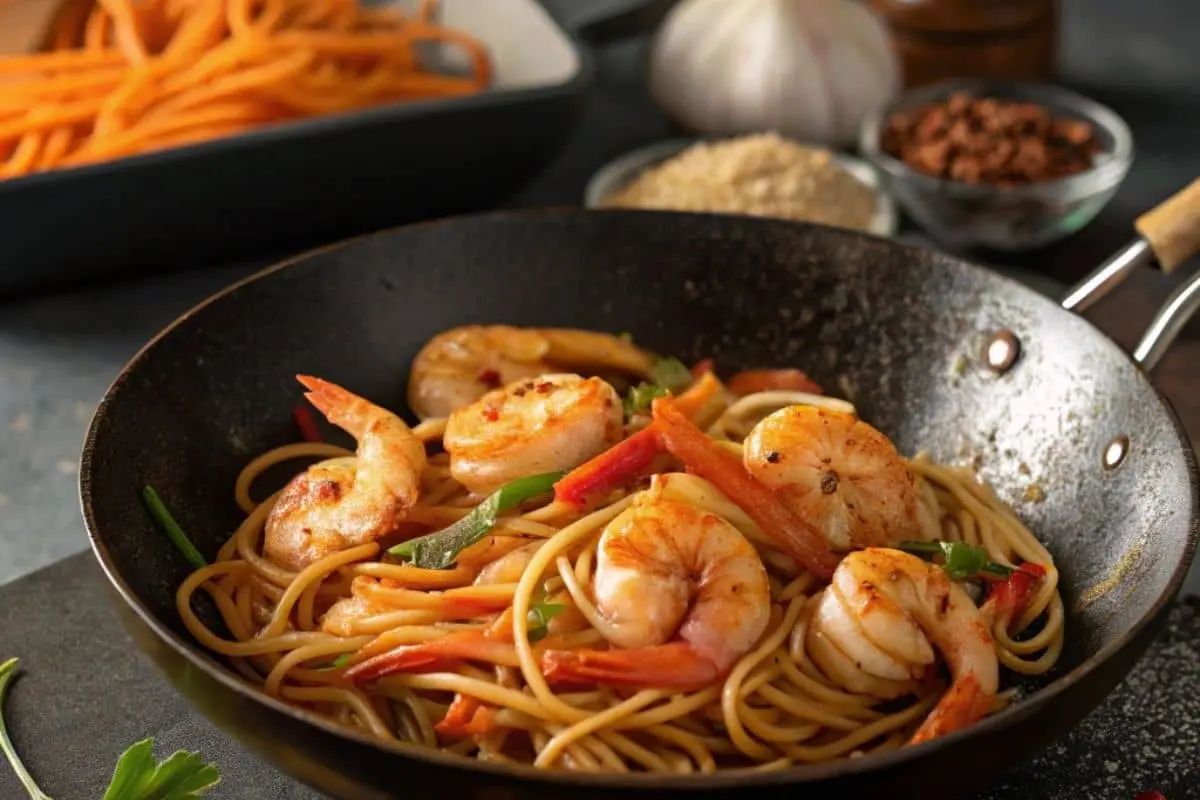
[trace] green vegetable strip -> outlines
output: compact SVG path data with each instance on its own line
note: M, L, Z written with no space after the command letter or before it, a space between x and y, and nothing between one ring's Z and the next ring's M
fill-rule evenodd
M673 358L660 358L651 369L651 376L654 383L668 391L677 392L692 384L693 377L688 367L678 360Z
M467 547L482 539L495 525L500 515L529 499L552 491L555 483L563 477L563 471L526 477L508 484L492 494L466 516L447 528L397 545L387 551L392 555L407 559L417 567L428 569L447 569L452 567L458 554Z
M654 399L667 394L667 389L656 384L642 383L630 389L623 402L625 414L627 418L637 413L648 412Z
M926 556L942 555L944 561L943 568L953 580L962 580L984 572L1000 577L1008 577L1014 570L1009 567L988 560L986 551L982 548L959 542L934 541L930 542L907 541L899 544L897 549L917 555Z
M154 521L189 562L197 569L207 566L208 563L173 517L155 490L149 486L145 486L141 492L142 499Z
M10 682L16 675L18 663L18 659L12 658L0 663L0 747L21 784L28 794L31 800L53 800L42 791L26 768L18 755L9 735L4 716L4 704Z

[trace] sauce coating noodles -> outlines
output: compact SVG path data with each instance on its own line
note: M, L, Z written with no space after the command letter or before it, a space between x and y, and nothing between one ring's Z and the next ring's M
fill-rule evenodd
M255 500L255 480L271 466L296 459L323 459L332 475L355 466L355 453L324 443L291 444L265 453L244 468L234 494L246 517L212 564L196 570L178 590L178 609L189 632L265 692L319 713L338 725L479 759L585 771L707 772L734 766L776 769L898 748L949 703L943 661L953 683L962 678L946 637L926 624L919 610L905 611L886 634L916 624L911 655L878 639L856 645L839 626L838 609L855 609L854 588L873 558L902 558L883 582L912 574L912 593L896 582L885 599L905 608L947 582L941 568L893 550L865 550L843 557L831 584L809 571L713 481L668 461L650 477L613 491L587 509L556 499L519 504L446 569L427 569L384 554L400 538L443 528L465 518L481 501L452 476L451 456L440 447L448 421L432 417L411 430L431 452L420 476L419 500L405 512L402 534L345 546L293 572L262 554L269 514L286 490ZM1013 673L1036 676L1052 668L1062 649L1064 612L1052 558L1012 510L970 472L917 456L903 461L912 472L918 539L974 545L998 566L1038 565L1044 572L1023 604L1006 608L981 607L999 665ZM696 670L696 685L639 685L640 665L627 664L612 641L638 639L654 621L617 614L622 591L667 594L663 583L684 574L663 559L687 565L681 591L692 591L672 620L670 642L653 641L647 653ZM752 431L775 412L809 401L817 414L845 415L845 401L766 389L743 397L716 396L693 416L718 448L741 459ZM650 510L684 507L707 529L703 541L674 543L668 555L639 553L662 569L653 581L637 583L622 550ZM743 614L721 623L720 612L757 580L754 563L733 577L733 553L757 555L769 601L753 631ZM712 655L703 645L708 627L722 623L752 634L746 651ZM883 662L865 678L836 678L835 660L859 652ZM229 638L209 630L192 607L198 591L212 598ZM984 714L1011 702L1012 691L983 692ZM841 486L867 499L866 488L842 473ZM966 596L956 582L941 605ZM718 563L732 575L719 588ZM717 622L700 620L707 601ZM863 617L855 631L871 633L870 619ZM365 482L360 447L358 485ZM371 672L380 658L392 666ZM729 553L714 556L719 540Z

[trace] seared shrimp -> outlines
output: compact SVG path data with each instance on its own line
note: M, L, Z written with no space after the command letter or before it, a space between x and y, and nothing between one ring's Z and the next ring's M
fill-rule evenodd
M293 479L284 489L266 520L264 550L269 559L297 572L323 556L378 539L392 531L418 499L420 477L426 462L425 446L399 417L336 385L314 377L298 376L298 380L310 391L304 396L333 423L355 437L358 442L356 459L334 459L316 464Z
M550 650L543 654L542 665L547 678L553 681L651 687L688 691L704 688L722 677L759 639L770 622L770 592L766 571L754 547L725 519L682 502L650 496L615 518L602 533L598 548L593 590L602 635L620 650Z
M940 568L902 551L871 547L845 556L820 600L808 632L807 645L814 661L831 680L854 692L890 698L907 694L935 663L934 647L941 653L952 675L952 685L912 739L915 744L968 726L988 713L998 689L998 659L988 625L968 595Z
M764 418L750 433L744 442L744 463L747 470L780 497L799 516L823 532L831 549L842 551L858 547L894 544L906 539L921 538L917 517L917 493L914 473L887 437L852 414L800 405L786 407Z
M647 378L653 365L652 357L631 343L608 334L572 329L526 329L503 325L470 325L449 330L437 335L424 346L413 362L408 392L409 405L420 418L446 417L452 412L475 401L488 391L515 381L557 371L563 367L607 369Z
M450 457L451 475L474 493L485 494L520 477L573 468L615 444L623 437L623 415L621 401L615 390L601 379L568 374L552 374L513 383L484 395L480 400L449 415L442 442Z

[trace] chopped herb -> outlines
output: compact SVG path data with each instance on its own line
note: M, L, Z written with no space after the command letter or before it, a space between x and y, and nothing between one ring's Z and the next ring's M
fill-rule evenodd
M120 756L109 785L101 800L194 800L218 784L220 776L215 766L204 762L197 752L178 751L160 763L155 763L153 755L153 740L148 738L134 744ZM4 702L8 687L17 670L18 660L14 658L0 663L0 747L31 800L52 800L38 786L19 758L8 734L4 714Z
M942 567L952 580L964 580L983 573L1006 578L1014 572L1013 568L990 561L984 548L958 542L934 541L928 542L906 541L901 543L897 549L921 556L932 556L941 555L943 559Z
M170 539L187 560L197 569L204 567L208 563L173 517L155 490L149 486L145 486L141 493L142 499L155 523Z
M654 399L666 395L667 391L663 386L643 382L631 389L623 401L625 415L627 419L639 413L648 413Z
M563 477L564 473L554 472L527 477L508 484L495 492L464 517L445 529L410 540L389 549L389 554L407 559L417 567L428 569L448 569L453 567L455 558L462 550L480 540L495 526L499 515L530 499L552 491L555 483Z
M659 358L651 369L651 376L653 383L671 392L678 392L692 383L693 376L690 370L679 360L672 358Z

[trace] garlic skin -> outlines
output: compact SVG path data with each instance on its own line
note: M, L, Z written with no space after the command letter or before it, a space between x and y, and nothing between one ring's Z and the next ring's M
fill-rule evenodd
M795 140L837 147L854 142L862 116L894 96L901 87L901 66L885 24L874 12L856 0L682 0L667 17L652 43L648 71L649 91L658 104L679 123L699 134L732 135L772 130Z

